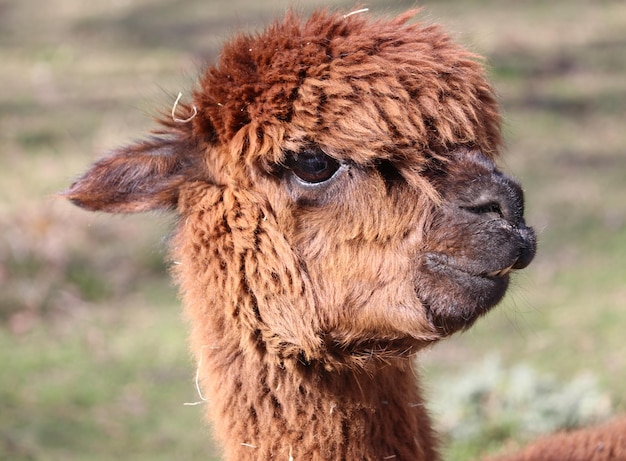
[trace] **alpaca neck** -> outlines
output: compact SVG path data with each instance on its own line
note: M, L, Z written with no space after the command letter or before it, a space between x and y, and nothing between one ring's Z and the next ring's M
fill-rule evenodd
M438 459L430 422L418 390L415 376L409 366L387 366L373 373L331 372L308 369L300 364L294 367L267 364L262 360L239 355L207 362L203 372L208 373L207 386L212 394L209 413L214 424L217 437L225 448L226 460L249 460L379 460L388 459L421 461ZM220 365L228 365L228 370L219 371Z

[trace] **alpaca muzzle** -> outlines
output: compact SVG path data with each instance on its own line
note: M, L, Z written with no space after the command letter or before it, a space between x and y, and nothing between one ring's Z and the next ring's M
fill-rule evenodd
M477 319L496 305L503 297L507 289L512 271L526 268L534 257L537 245L535 231L524 222L524 194L518 183L498 170L493 162L479 152L464 152L454 155L455 159L444 172L440 172L433 181L443 197L443 203L437 213L436 223L429 231L425 249L420 256L420 263L416 280L416 293L424 305L434 326L444 335L470 327Z

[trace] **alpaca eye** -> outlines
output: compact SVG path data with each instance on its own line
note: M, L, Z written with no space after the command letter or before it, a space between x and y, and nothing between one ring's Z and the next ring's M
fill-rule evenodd
M311 149L302 151L297 153L289 152L287 156L285 164L299 179L307 183L316 184L329 180L335 173L339 169L340 165L336 160L326 154L320 149Z

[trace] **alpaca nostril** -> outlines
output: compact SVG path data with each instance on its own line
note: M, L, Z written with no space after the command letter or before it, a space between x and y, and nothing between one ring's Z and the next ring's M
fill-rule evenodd
M496 215L500 218L504 218L504 214L500 205L500 204L494 201L491 201L486 203L477 205L465 206L460 207L474 214L483 215Z
M522 225L518 231L521 238L520 253L516 262L513 266L514 269L522 269L528 266L535 256L537 247L537 240L536 235L533 229L524 225Z
M524 206L524 195L520 186L513 180L507 176L501 173L496 171L492 175L484 177L482 181L478 181L470 194L466 199L466 202L461 205L462 209L479 216L483 219L502 219L516 226L523 224Z

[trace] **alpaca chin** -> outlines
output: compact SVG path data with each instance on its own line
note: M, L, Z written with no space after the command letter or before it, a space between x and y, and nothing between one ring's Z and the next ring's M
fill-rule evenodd
M432 324L443 336L448 336L458 331L467 329L473 325L477 319L488 312L499 303L504 296L509 284L509 275L498 276L482 275L474 275L456 267L434 265L433 273L440 277L446 277L457 285L456 289L444 293L437 289L426 292L426 290L417 290L417 295L423 303Z

